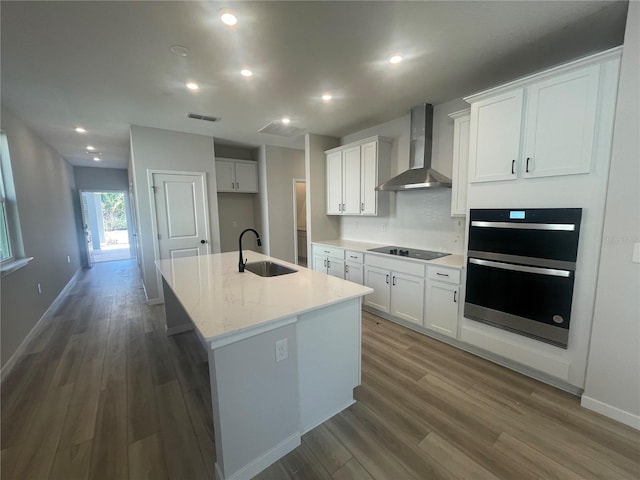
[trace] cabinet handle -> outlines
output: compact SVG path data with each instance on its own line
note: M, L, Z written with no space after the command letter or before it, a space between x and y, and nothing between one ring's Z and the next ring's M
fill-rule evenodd
M326 269L327 265L327 261L325 258L324 262L324 266Z
M349 270L348 265L345 265L345 273L349 273Z
M364 203L361 203L361 212L364 211L365 208Z
M331 261L327 260L327 268L330 268L330 262Z
M338 207L339 212L343 211L342 210L342 204L340 203L339 202Z
M350 254L350 258L356 259L359 257L351 255Z
M396 284L396 276L393 276L392 279L392 285L395 286Z
M346 204L343 203L342 206L342 211L344 212L346 208L345 209L346 205Z
M387 274L386 277L386 284L389 284L389 274Z
M235 182L232 182L232 190L235 189Z
M512 160L511 173L512 175L515 174L515 160L516 159Z
M445 274L438 272L436 272L436 275L440 276L449 277L449 274Z
M529 167L530 157L527 157L526 160L526 170L525 168L526 173L529 173Z
M457 290L454 290L454 294L453 299L454 303L457 303Z

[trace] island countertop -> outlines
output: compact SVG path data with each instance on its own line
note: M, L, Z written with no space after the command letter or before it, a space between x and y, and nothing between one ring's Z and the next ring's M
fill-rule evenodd
M248 271L238 273L238 252L234 252L161 260L156 261L157 268L182 305L203 340L209 342L216 341L261 327L266 327L271 323L336 303L371 293L373 289L318 272L246 249L244 256L248 262L270 260L296 270L294 273L273 277L261 277Z

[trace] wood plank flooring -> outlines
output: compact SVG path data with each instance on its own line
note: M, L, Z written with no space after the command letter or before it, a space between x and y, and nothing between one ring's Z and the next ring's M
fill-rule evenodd
M166 338L162 306L147 307L135 261L101 263L81 273L79 280L40 327L39 331L1 386L1 478L21 480L124 479L214 479L215 450L206 354L192 331ZM433 479L640 479L640 432L579 407L578 398L365 312L363 318L362 385L355 390L356 404L303 436L301 446L257 476L258 480L287 479L368 480Z

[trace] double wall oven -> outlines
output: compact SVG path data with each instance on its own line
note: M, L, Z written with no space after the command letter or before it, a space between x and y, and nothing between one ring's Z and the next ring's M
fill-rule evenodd
M470 214L465 309L465 317L534 338L567 349L580 226L582 209L471 209Z

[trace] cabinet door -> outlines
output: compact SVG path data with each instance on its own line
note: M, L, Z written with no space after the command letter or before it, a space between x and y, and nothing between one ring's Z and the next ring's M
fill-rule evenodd
M235 192L235 177L234 162L225 160L216 160L215 164L216 168L216 184L218 192Z
M323 255L314 254L313 257L313 270L324 273L327 273L327 257Z
M370 266L364 266L364 273L365 277L364 282L365 285L374 289L374 292L369 294L364 297L364 304L386 313L390 313L390 273L388 270Z
M586 68L537 83L531 86L528 91L527 111L525 123L525 139L523 153L523 177L536 177L588 173L591 168L596 119L600 65L593 65Z
M472 104L471 111L470 136L470 154L469 173L471 182L481 182L516 179L517 175L521 133L521 127L523 100L523 90L519 89L488 99L482 100Z
M346 280L363 285L364 281L364 266L360 263L346 262L345 267L345 280Z
M343 206L342 213L349 215L359 215L361 206L360 203L360 145L343 150L342 158L343 166Z
M425 327L436 331L442 334L457 338L459 294L459 286L437 282L427 281Z
M258 170L256 162L236 162L235 167L235 173L236 189L238 192L249 193L258 193Z
M414 276L391 271L391 314L399 318L418 324L422 326L424 317L424 278Z
M377 198L378 192L374 190L377 185L377 173L378 169L377 160L378 155L377 150L378 141L374 141L361 145L361 159L360 163L361 175L360 183L361 187L360 196L360 213L363 215L377 215Z
M327 154L327 215L337 215L342 214L342 191L343 187L342 176L342 151Z
M332 276L344 279L345 271L345 264L344 260L332 257L328 257L327 260L328 269L327 273Z
M452 189L451 212L451 216L462 216L466 215L467 199L467 190L469 155L469 146L470 114L454 119L453 169Z

